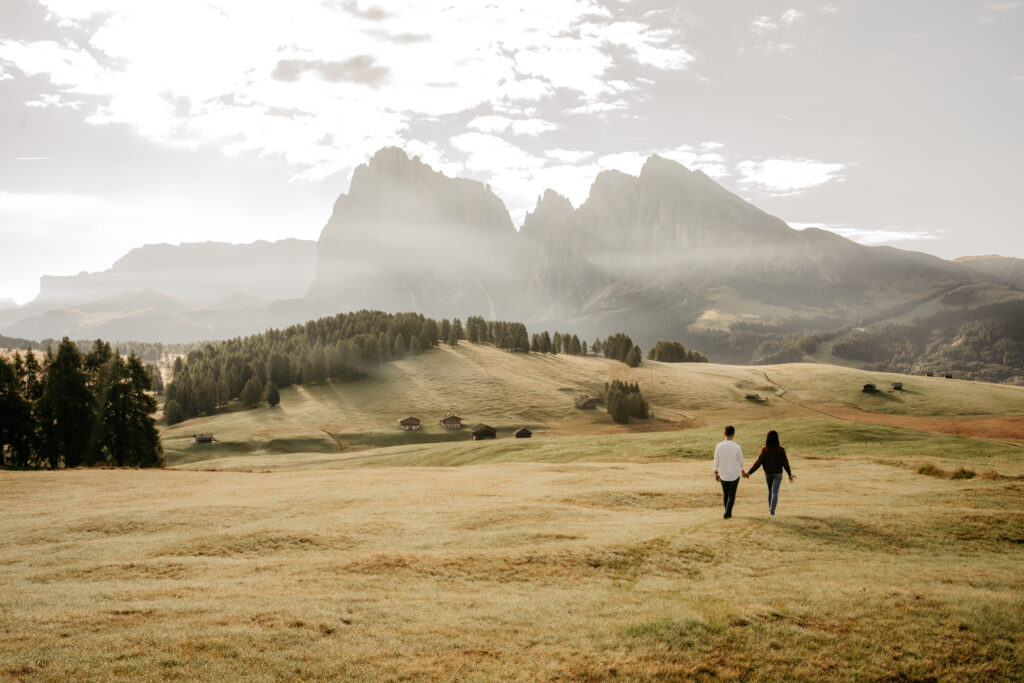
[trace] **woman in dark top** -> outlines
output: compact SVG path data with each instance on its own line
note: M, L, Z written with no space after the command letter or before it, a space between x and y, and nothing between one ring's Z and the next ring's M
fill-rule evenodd
M785 449L780 446L779 435L773 430L768 432L765 444L753 465L743 476L747 477L759 468L763 467L767 483L769 508L770 515L774 517L778 499L778 495L784 469L791 483L793 478Z

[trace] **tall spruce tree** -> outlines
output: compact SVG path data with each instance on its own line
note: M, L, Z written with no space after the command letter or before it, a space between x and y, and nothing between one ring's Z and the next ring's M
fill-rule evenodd
M75 468L82 464L89 444L88 437L92 430L94 414L93 396L87 385L87 376L83 366L83 359L76 345L65 336L58 346L57 353L49 356L46 364L42 395L39 402L38 419L40 431L40 445L44 461L54 470L62 465Z
M13 362L9 362L0 355L0 465L9 462L13 465L23 467L31 463L34 431L34 421L30 403L25 396L21 378Z
M280 394L278 389L273 380L268 380L264 394L264 398L269 407L276 407L280 402Z
M258 376L253 375L247 382L240 395L240 401L244 407L251 408L255 408L261 403L263 396L263 387Z

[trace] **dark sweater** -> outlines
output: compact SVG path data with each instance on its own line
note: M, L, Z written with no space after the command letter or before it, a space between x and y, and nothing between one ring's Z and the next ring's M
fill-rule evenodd
M763 466L766 475L780 474L784 470L790 477L792 475L785 449L781 447L770 447L764 446L761 451L752 467L749 469L748 474L753 474L758 468Z

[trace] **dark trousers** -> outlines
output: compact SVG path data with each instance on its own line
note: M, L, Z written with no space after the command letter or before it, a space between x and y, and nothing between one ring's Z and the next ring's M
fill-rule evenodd
M723 492L723 499L726 517L731 517L739 481L739 479L731 481L721 480L721 484Z

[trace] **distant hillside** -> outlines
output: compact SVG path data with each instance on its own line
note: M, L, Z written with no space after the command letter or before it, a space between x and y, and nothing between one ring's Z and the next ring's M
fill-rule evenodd
M312 268L315 256L315 241L286 239L275 242L259 241L247 244L233 244L217 242L149 245L132 250L106 271L68 276L45 276L41 278L39 296L24 307L35 315L50 310L89 304L130 291L150 290L196 307L205 307L235 295L243 295L264 300L288 299L304 295L312 278Z
M1024 259L993 255L985 256L971 256L954 259L953 262L963 265L979 273L999 279L1018 288L1024 289Z
M449 411L463 418L465 424L486 423L499 430L499 440L511 439L513 430L526 425L536 438L674 430L724 422L771 424L794 417L818 419L832 411L846 420L909 425L945 433L969 432L971 426L946 422L951 416L980 420L1024 414L1024 388L889 374L818 364L797 364L755 367L645 362L636 369L603 357L508 353L488 344L462 343L454 348L444 345L420 355L386 363L377 373L360 381L291 387L281 391L281 406L192 419L161 430L168 465L211 459L288 453L353 454L376 448L469 440L467 432L443 430L437 420ZM638 383L653 412L653 419L616 425L603 410L578 410L573 400L581 394L598 392L612 379ZM413 433L400 430L397 420L407 416L420 417L424 429ZM212 432L218 440L212 444L195 444L193 433ZM883 389L876 395L863 394L861 386L871 381ZM763 438L764 431L742 433L743 444ZM904 381L906 392L888 392L888 382ZM744 396L755 391L763 400L749 401Z

